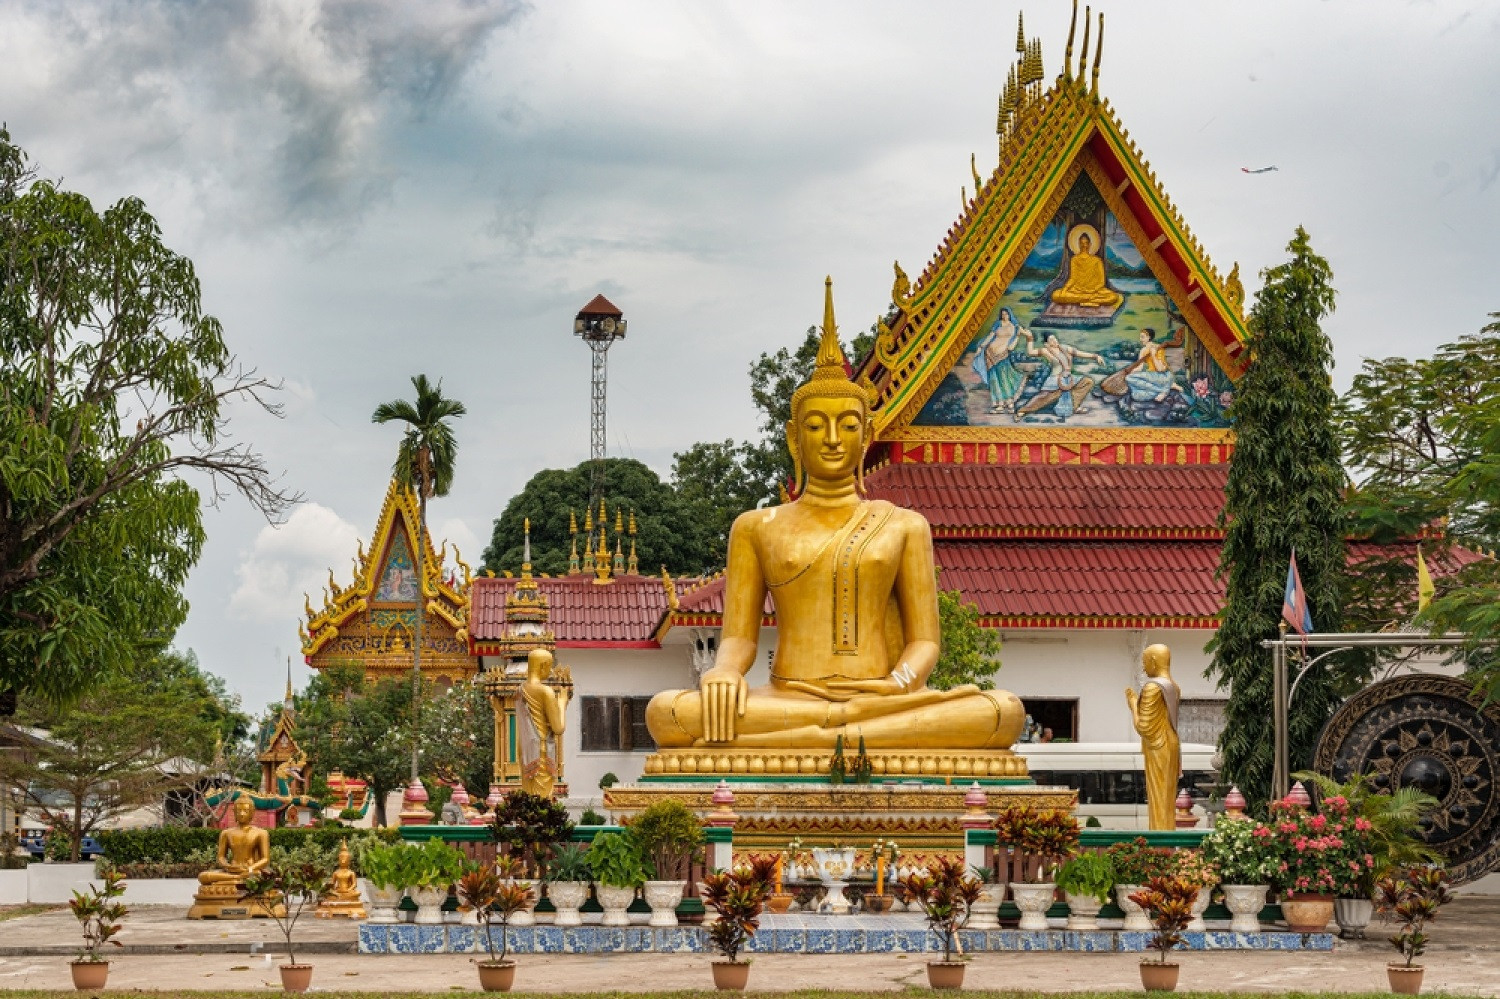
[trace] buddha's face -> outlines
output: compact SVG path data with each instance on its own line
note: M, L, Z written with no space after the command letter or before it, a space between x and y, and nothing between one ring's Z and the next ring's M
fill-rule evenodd
M804 400L795 417L794 437L802 465L809 479L835 480L853 476L863 456L865 445L864 435L867 418L864 402L852 396L810 396Z
M254 808L253 802L248 798L242 797L236 800L234 808L234 814L239 825L247 825L253 820Z
M1079 253L1085 255L1091 254L1092 250L1092 243L1090 237L1086 234L1080 234L1078 243L1079 247Z

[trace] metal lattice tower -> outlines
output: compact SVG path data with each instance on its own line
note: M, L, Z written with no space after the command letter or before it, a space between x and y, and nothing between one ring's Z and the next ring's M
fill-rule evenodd
M596 508L604 493L604 460L606 449L606 413L607 353L612 344L626 335L626 322L621 311L602 295L597 295L575 316L574 333L589 344L592 354L591 399L591 457L594 467L591 486L590 508Z

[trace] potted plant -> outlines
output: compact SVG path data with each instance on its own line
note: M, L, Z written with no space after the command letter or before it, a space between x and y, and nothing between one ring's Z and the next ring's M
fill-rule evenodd
M676 909L683 899L688 871L704 840L700 819L678 799L666 798L652 804L638 814L630 823L630 833L653 868L655 879L646 882L644 888L645 901L651 906L650 926L671 927L678 925Z
M940 858L929 864L925 873L909 874L900 884L908 900L920 906L930 928L942 938L944 950L943 961L926 963L929 983L932 988L954 989L962 987L965 964L952 958L958 941L958 931L966 926L973 905L980 895L981 883L966 872L962 862L945 858Z
M1335 809L1326 814L1311 811L1289 798L1270 803L1270 820L1276 859L1272 877L1281 894L1281 908L1290 930L1305 933L1323 931L1333 916L1334 900L1340 881L1340 873L1353 858L1351 841L1345 838L1344 811Z
M801 839L793 838L776 858L773 888L767 898L765 905L772 913L787 913L795 899L795 893L785 890L785 882L797 878L797 857L801 850Z
M1405 960L1403 964L1389 964L1386 971L1392 992L1416 995L1420 990L1425 966L1413 964L1414 959L1424 953L1428 937L1425 931L1426 924L1437 918L1439 908L1452 900L1446 873L1441 866L1414 866L1403 871L1390 871L1378 881L1376 887L1376 906L1383 915L1400 921L1401 926L1397 934L1389 939Z
M279 966L284 990L290 992L305 992L309 988L314 965L297 963L294 951L294 929L297 921L310 905L315 907L319 895L325 891L331 871L327 865L308 861L297 863L273 863L246 877L241 899L279 897L282 905L268 904L264 906L283 933L287 948L287 962Z
M893 840L877 839L872 845L869 857L869 864L872 882L870 891L864 893L861 900L863 911L873 914L881 914L890 911L894 897L888 892L900 853L898 844Z
M710 941L722 958L711 963L715 987L722 990L743 990L748 980L749 962L739 960L740 952L755 934L764 904L771 891L776 873L776 858L768 856L756 856L729 872L715 871L706 874L701 884L704 903L714 911L716 917L707 929Z
M1013 880L1010 886L1013 899L1022 913L1019 928L1023 930L1043 930L1047 928L1046 913L1055 899L1056 887L1052 880L1055 867L1078 849L1079 833L1077 822L1070 812L1059 809L1026 810L1018 828L1006 833L1016 843L1022 859L1020 881Z
M521 791L509 793L495 814L494 837L498 843L510 846L519 856L526 876L537 879L541 876L545 863L557 845L567 842L574 827L564 806L552 798Z
M480 865L471 868L463 874L458 883L458 896L475 914L484 931L484 939L490 960L477 962L480 985L484 991L508 991L513 987L516 962L508 957L508 930L513 917L533 902L530 885L505 880L494 866ZM501 928L501 949L497 956L494 946L492 927L497 920Z
M461 877L468 863L460 851L437 838L430 838L408 855L411 870L409 874L413 899L418 908L414 922L421 924L441 924L443 920L442 907L447 897L449 887Z
M68 906L81 926L84 948L70 966L73 983L77 990L103 989L107 981L110 962L100 955L100 948L106 943L118 947L123 945L114 938L121 930L120 923L129 911L118 899L125 893L124 877L116 870L108 867L102 874L102 887L90 883L86 892L74 891Z
M1201 850L1179 849L1171 855L1171 876L1178 880L1196 886L1197 893L1192 909L1192 917L1187 928L1188 932L1202 932L1207 929L1202 916L1211 901L1213 887L1219 882L1219 874L1215 865L1205 857Z
M1074 855L1059 867L1055 876L1056 885L1065 895L1069 909L1067 928L1073 930L1094 930L1098 928L1097 918L1099 909L1108 901L1115 884L1115 873L1108 855L1096 851Z
M1152 847L1144 837L1137 837L1133 840L1113 844L1106 850L1115 873L1116 883L1115 890L1117 903L1125 914L1123 929L1130 931L1149 931L1153 927L1145 911L1130 898L1154 878L1166 876L1170 870L1172 850L1165 848Z
M646 880L646 869L638 844L626 833L605 832L596 835L587 853L587 861L595 879L597 899L604 911L602 925L618 927L629 926L629 920L626 911L635 897L636 891Z
M589 884L592 878L586 848L578 844L569 843L558 846L548 866L549 881L547 887L548 896L556 909L552 925L565 927L582 925L580 908L587 899Z
M998 913L1003 902L1006 890L1005 884L997 879L997 867L970 866L970 873L981 885L980 896L971 908L969 927L976 930L991 930L1000 928Z
M410 880L411 858L414 848L399 844L361 846L357 843L359 869L370 885L370 905L369 922L383 924L398 922L397 907Z
M1249 818L1234 818L1220 814L1212 831L1204 839L1201 846L1204 857L1217 868L1227 907L1231 913L1230 930L1243 933L1255 933L1260 931L1259 914L1265 906L1276 863L1272 845L1273 834L1268 826Z
M1139 966L1143 988L1148 991L1172 991L1176 988L1180 967L1177 963L1167 961L1170 951L1183 941L1183 934L1192 917L1192 907L1199 890L1195 884L1173 877L1158 876L1151 879L1147 886L1133 893L1131 900L1145 912L1156 932L1148 944L1150 948L1159 952L1159 959L1154 962L1143 959Z

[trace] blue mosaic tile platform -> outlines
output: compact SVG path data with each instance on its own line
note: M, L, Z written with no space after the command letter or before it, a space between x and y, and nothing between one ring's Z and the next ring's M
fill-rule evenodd
M939 940L916 915L836 916L767 915L747 948L752 953L922 953L942 950ZM700 953L711 950L703 927L652 928L638 925L626 928L537 926L510 929L510 949L519 953L600 953L623 952ZM1152 933L1109 930L1073 931L963 930L960 943L967 952L1006 951L1139 952L1146 950ZM367 954L476 953L485 950L482 932L477 927L460 925L363 924L359 927L358 952ZM1183 948L1190 950L1281 950L1332 951L1332 933L1307 934L1269 929L1249 934L1215 930L1186 933Z

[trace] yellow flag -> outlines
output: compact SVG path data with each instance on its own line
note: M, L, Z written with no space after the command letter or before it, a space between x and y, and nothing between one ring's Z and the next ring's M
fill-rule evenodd
M1420 546L1418 546L1416 564L1418 592L1418 607L1419 613L1427 608L1435 593L1434 582L1425 562Z

